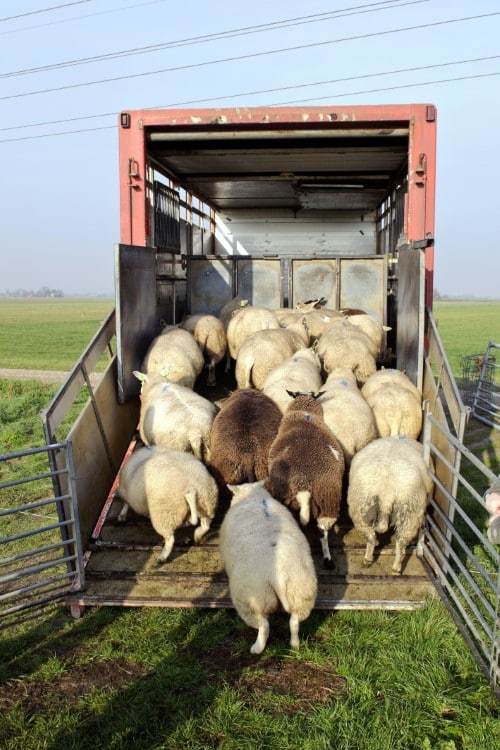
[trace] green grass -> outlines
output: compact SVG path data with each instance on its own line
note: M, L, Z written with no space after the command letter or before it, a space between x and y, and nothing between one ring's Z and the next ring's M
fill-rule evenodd
M69 371L114 306L114 299L63 299L0 299L0 368L55 370Z
M248 650L256 635L230 610L141 608L88 608L82 620L73 620L63 603L54 604L0 633L0 747L4 750L82 750L98 748L146 750L190 749L265 750L492 750L500 746L498 706L483 675L440 600L428 600L422 609L412 612L357 611L315 612L302 626L300 651L289 651L287 617L277 614L271 620L271 637L262 657L251 656ZM0 445L9 451L44 443L39 413L57 389L30 381L0 381ZM481 352L489 339L498 340L498 311L490 319L481 303L438 303L434 312L451 361L461 353L466 326L481 319L481 332L471 336L465 353ZM489 429L475 422L470 442L493 444ZM73 325L70 335L78 356L87 343ZM491 467L498 458L497 450L479 456ZM49 369L63 369L58 351ZM93 335L101 319L98 313L88 337ZM30 358L25 366L36 367Z
M474 354L485 354L489 340L500 345L500 301L463 301L459 302L445 301L436 301L433 307L433 315L437 322L440 335L453 372L458 379L462 372L462 358Z

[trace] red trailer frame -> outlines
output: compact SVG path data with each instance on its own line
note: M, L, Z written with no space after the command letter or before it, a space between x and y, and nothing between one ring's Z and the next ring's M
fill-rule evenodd
M211 130L215 133L227 133L240 129L261 131L292 128L306 128L320 125L334 130L362 129L367 132L384 133L403 127L408 129L408 173L407 202L405 214L405 231L408 243L426 241L425 303L432 308L434 259L434 215L436 164L436 135L437 113L433 104L399 104L395 105L362 105L337 107L275 107L211 109L149 110L123 111L119 117L120 232L120 243L141 246L148 245L150 207L147 200L148 134L153 128L165 132L182 129L187 133L192 129Z

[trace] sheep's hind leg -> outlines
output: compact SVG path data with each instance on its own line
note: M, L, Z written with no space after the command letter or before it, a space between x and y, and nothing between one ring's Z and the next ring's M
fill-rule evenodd
M195 543L199 543L209 530L211 523L211 519L207 517L200 517L200 526L197 527L194 532L194 539Z
M165 536L165 543L163 548L158 557L158 563L162 563L166 561L171 553L174 545L174 533L172 532L169 536Z
M264 619L258 629L258 633L257 638L249 651L253 654L258 654L262 653L266 645L268 639L269 633L269 623L267 619Z
M129 508L128 503L124 502L121 510L116 519L118 523L124 523L126 522Z
M207 386L212 386L212 387L216 385L215 367L215 363L213 358L209 361L208 366L208 371Z
M297 615L292 614L289 621L290 631L290 646L293 648L299 648L300 643L299 638L299 620Z
M193 490L189 490L184 496L188 506L190 510L190 524L194 526L198 525L198 512L196 502L196 492Z
M378 543L375 531L372 529L363 529L367 541L364 558L363 559L363 567L369 567L373 563L374 551Z
M324 567L330 570L334 570L335 566L331 556L328 537L329 531L336 522L336 518L318 518L318 527L323 557Z

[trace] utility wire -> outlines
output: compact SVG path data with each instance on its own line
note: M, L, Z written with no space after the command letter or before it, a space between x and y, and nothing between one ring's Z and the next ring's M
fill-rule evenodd
M492 77L500 75L500 70L495 72L457 77L437 80L424 81L374 89L368 89L325 96L301 100L303 102L312 102L327 99L336 99L344 97L370 93L390 91L415 87L477 79ZM5 143L39 139L44 138L57 137L61 135L76 134L95 131L116 129L116 124L112 125L68 131L20 137L0 140L0 143ZM258 105L265 108L269 107L280 106L284 104L297 103L297 101L293 102L282 102L278 104Z
M74 16L70 18L60 19L49 22L0 32L0 35L12 34L50 26L58 25L64 23L69 23L80 20L93 17L113 14L125 10L135 10L139 7L143 7L149 5L153 5L165 2L168 0L149 0L145 2L136 2L132 5L115 8L109 10L96 12L78 16Z
M382 31L307 44L231 57L179 66L140 73L124 75L111 78L56 87L0 97L0 101L20 98L24 97L69 90L121 80L129 80L164 73L192 69L223 63L256 58L293 51L322 47L343 42L386 36L397 33L432 28L468 21L494 17L500 15L500 11L490 13L458 18Z
M484 57L476 58L404 68L346 77L273 88L256 90L209 97L147 107L138 107L138 109L148 110L165 109L177 107L249 96L254 96L258 94L266 94L333 84L397 74L427 70L499 59L500 55L495 55ZM105 113L68 118L0 128L0 132L52 125L115 116L119 113L114 111Z
M75 0L74 2L70 2L55 6L50 7L27 12L8 17L0 18L0 22L9 21L24 17L56 10L67 7L81 4L89 2L92 2L92 0Z
M270 31L329 20L353 15L357 15L422 3L430 0L411 0L403 3L399 0L382 0L384 1L359 6L355 6L325 13L297 17L253 26L245 27L193 37L142 47L102 54L100 55L9 72L0 74L0 78L7 78L60 69L132 56L203 43ZM389 6L387 7L372 7L374 6Z

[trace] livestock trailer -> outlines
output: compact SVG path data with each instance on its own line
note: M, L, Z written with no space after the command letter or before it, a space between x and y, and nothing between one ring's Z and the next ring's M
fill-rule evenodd
M205 544L194 548L190 530L178 530L173 557L161 568L156 563L160 539L146 522L117 527L115 490L120 467L133 448L139 413L139 383L133 375L162 322L177 324L189 313L216 313L235 295L267 308L289 307L321 296L331 308L362 308L388 328L378 365L404 370L422 393L424 424L421 439L429 467L433 463L435 487L426 518L423 557L411 550L401 577L391 575L393 539L383 538L378 557L370 568L362 567L364 544L344 513L331 537L334 572L319 568L318 608L412 609L439 591L493 685L498 685L498 551L485 538L481 524L470 515L470 502L485 517L481 494L493 479L490 471L469 453L462 442L469 411L462 403L432 315L437 111L433 104L158 110L123 111L119 117L120 242L115 247L116 305L43 416L57 498L71 588L66 597L75 617L90 605L229 607L231 603L218 549L216 523ZM202 373L195 387L207 397L222 400L235 388L234 375L219 372L217 388L209 392ZM60 435L64 418L83 386L90 396L67 435ZM464 455L482 474L484 486L473 488L459 472ZM93 386L89 375L106 349L111 360L98 386Z

